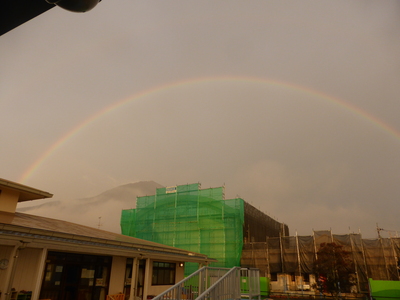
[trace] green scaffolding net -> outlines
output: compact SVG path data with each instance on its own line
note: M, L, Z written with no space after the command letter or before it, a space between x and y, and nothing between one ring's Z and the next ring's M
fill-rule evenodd
M200 189L200 184L190 184L167 188L158 188L155 195L137 198L136 209L123 210L121 218L121 229L123 234L207 255L218 260L218 262L212 263L211 266L220 267L228 267L239 266L243 243L244 202L241 198L224 200L224 187ZM193 263L187 263L185 267L185 274L190 274L198 269L198 265Z

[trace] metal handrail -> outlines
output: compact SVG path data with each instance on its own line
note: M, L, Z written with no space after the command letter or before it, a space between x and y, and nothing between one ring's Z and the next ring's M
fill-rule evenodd
M203 267L179 282L154 298L153 300L167 299L172 300L238 300L244 298L249 299L260 298L259 269L247 269L238 267L234 267L230 269L226 268Z
M216 299L220 300L229 299L237 299L237 300L241 299L240 286L240 267L234 267L214 284L200 295L196 300L211 299Z
M202 268L193 273L187 277L183 279L177 283L173 286L169 288L162 293L153 298L153 300L162 299L163 295L166 294L170 293L172 291L178 287L176 286L180 286L191 279L192 278L196 276L200 273L203 272L206 267L202 267Z
M240 277L243 284L243 286L241 285L241 292L242 298L251 299L255 298L257 299L261 299L260 279L259 274L259 269L253 268L242 268L240 272Z
M203 267L182 280L173 286L169 288L162 293L153 298L153 300L167 299L182 300L187 300L185 299L193 300L195 299L212 285L213 285L215 280L220 278L227 273L231 269L227 268Z

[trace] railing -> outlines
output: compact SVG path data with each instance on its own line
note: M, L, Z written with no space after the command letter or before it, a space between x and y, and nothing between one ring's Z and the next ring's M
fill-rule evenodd
M200 295L220 279L232 269L225 268L203 267L173 286L157 296L152 300L170 299L177 300L181 300L185 299L192 300L197 299L199 295Z
M222 277L217 281L208 289L201 294L196 300L207 300L205 299L212 300L237 300L241 299L240 279L241 267L234 267Z
M258 269L247 269L236 267L231 269L223 268L204 267L195 272L164 292L152 299L155 300L162 300L166 299L171 300L219 300L260 299L260 282Z
M242 268L240 271L240 282L241 292L242 298L251 299L260 299L261 297L260 282L259 273L259 269L256 269L252 268L248 269Z

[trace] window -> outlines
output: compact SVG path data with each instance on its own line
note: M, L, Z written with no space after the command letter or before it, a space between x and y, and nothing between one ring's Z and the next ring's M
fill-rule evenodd
M55 252L49 251L46 261L45 272L42 283L39 299L59 299L62 295L66 294L70 295L69 299L79 299L81 295L85 295L84 299L100 300L104 299L102 295L108 286L109 280L109 271L111 267L112 258L107 256L101 256L71 253Z
M153 262L153 270L152 281L152 285L171 285L175 284L175 279L176 265L175 263L161 262Z
M278 279L277 273L271 273L270 276L271 281L277 281Z

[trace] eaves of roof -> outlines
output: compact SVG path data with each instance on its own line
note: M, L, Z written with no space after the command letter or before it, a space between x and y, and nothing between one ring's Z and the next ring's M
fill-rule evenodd
M39 199L50 198L54 195L53 194L40 190L24 185L15 182L0 178L0 189L5 188L11 189L19 192L20 194L18 202L22 202L27 201Z
M31 215L20 213L12 213L0 212L0 236L27 241L31 243L56 244L70 245L82 247L89 247L100 252L109 250L136 256L143 255L155 257L166 256L173 257L180 261L205 262L212 262L217 260L209 258L205 255L140 239L93 228L60 220Z

